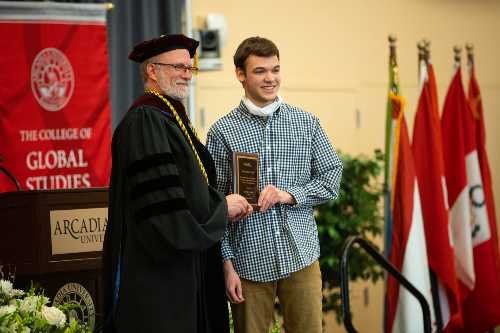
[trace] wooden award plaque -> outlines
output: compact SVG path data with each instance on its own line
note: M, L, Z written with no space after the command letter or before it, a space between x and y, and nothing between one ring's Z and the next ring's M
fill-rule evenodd
M259 195L259 159L258 154L235 152L233 154L233 193L239 194L246 198L248 202L252 205L254 211L259 211L258 201Z

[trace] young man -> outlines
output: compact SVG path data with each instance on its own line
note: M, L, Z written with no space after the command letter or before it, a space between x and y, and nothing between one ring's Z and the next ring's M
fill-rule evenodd
M228 225L222 243L226 292L232 304L235 332L257 333L267 332L273 318L274 300L277 295L283 310L285 331L289 333L322 332L322 283L318 260L320 251L317 229L313 215L313 206L337 197L342 168L341 162L316 117L282 101L278 93L281 81L280 73L279 52L274 43L264 38L254 37L245 40L240 44L234 56L237 78L242 84L245 94L238 107L215 123L209 131L207 147L212 155L216 165L219 190L226 194L232 193L232 154L238 152L259 154L259 212L254 212L244 223Z
M146 41L137 45L129 55L129 59L139 62L146 92L136 100L114 133L112 147L112 169L109 204L109 221L106 232L103 253L105 332L169 332L212 333L229 332L219 241L223 235L227 220L241 219L253 210L242 196L232 195L225 197L216 191L216 175L212 159L192 128L182 102L187 96L189 83L196 68L192 67L191 61L199 42L181 35L170 35Z

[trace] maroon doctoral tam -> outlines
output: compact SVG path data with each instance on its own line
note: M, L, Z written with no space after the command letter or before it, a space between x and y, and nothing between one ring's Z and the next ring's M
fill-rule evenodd
M181 34L173 34L171 35L163 35L158 38L156 38L144 41L134 46L128 57L130 60L141 63L150 58L165 52L180 49L184 49L188 50L191 58L193 58L200 42Z

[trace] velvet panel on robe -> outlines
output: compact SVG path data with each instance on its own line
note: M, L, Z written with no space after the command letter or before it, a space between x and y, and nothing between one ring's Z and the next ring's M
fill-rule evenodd
M211 185L207 185L191 147L173 117L157 98L152 96L143 96L130 110L115 131L112 144L113 158L110 192L109 220L104 245L104 302L106 321L105 332L228 332L228 318L219 241L222 237L227 219L227 206L224 196L213 189L216 176L212 161L204 146L190 133L198 152L208 173ZM188 121L182 105L171 100L184 121ZM117 302L113 303L117 277L120 281ZM120 260L120 271L118 275L117 268Z

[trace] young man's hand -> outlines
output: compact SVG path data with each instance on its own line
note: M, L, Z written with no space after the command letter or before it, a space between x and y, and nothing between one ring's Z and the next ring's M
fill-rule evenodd
M235 271L231 260L226 260L223 265L224 269L224 276L225 280L226 292L227 297L231 303L242 303L244 300L242 291L242 287L240 278L236 271Z
M252 207L243 196L236 194L229 194L226 198L228 209L228 217L231 222L234 222L245 218L253 212L253 208Z
M264 212L278 203L285 204L295 204L295 200L293 196L289 193L285 191L280 190L276 187L272 185L267 185L261 192L258 201L260 208L260 212Z

